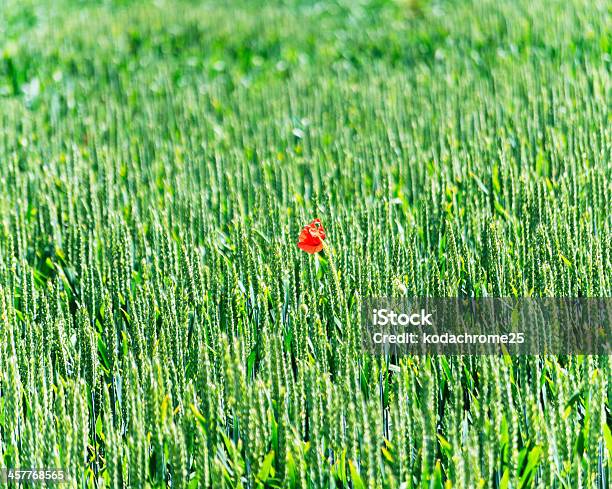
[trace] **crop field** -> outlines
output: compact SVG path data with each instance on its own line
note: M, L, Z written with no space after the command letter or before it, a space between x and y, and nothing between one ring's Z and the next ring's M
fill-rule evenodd
M371 297L612 297L612 10L605 0L528 0L128 1L0 0L0 474L8 488L19 484L6 470L64 470L69 488L244 488L445 489L608 488L612 486L611 369L610 355L376 355L363 349L361 305ZM318 217L326 235L322 251L297 246L303 227ZM30 478L19 487L44 487Z

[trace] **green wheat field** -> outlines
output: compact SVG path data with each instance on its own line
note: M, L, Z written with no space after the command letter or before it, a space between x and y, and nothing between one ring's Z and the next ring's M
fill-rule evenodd
M606 0L440 0L130 1L0 0L0 469L66 469L69 488L231 488L608 489L612 483L611 356L384 356L367 353L362 346L361 306L370 297L612 297L612 9ZM319 217L326 231L326 250L310 255L296 247L300 230ZM45 487L29 480L19 487Z

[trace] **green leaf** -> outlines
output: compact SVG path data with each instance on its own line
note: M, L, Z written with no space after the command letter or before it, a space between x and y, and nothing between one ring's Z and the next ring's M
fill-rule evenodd
M366 486L354 464L352 460L349 460L349 467L351 478L351 480L353 484L353 488L356 489L366 489Z
M442 478L442 472L441 467L440 460L437 460L434 468L433 475L430 482L430 489L443 489Z
M442 450L447 456L451 456L452 454L452 447L450 443L440 434L437 434L437 436L440 446Z
M504 472L500 481L500 484L499 489L509 489L509 480L510 476L509 469L505 468Z
M603 431L605 443L609 456L612 457L612 433L609 426L606 424L604 424Z
M267 481L271 473L273 460L274 460L275 453L272 449L266 456L259 471L257 476L258 480L264 483Z
M521 488L529 487L533 478L535 474L535 470L539 463L542 454L542 450L539 446L535 446L529 453L527 457L527 463L521 479Z
M102 420L100 415L98 414L97 419L96 417L95 430L97 437L103 441L105 440L105 437L103 431L103 425Z
M202 414L194 404L190 404L189 407L191 411L200 424L204 427L206 426L206 421L203 415Z
M567 258L560 252L559 251L559 255L565 265L569 268L573 267L571 261Z

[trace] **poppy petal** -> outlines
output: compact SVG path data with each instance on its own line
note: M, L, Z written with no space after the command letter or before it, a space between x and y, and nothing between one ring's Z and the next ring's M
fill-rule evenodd
M323 245L322 243L318 244L310 244L302 242L299 242L298 245L299 248L308 253L313 254L322 250L323 249Z

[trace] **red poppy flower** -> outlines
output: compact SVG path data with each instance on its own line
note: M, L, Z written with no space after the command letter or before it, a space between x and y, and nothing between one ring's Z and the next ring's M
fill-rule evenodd
M323 241L326 237L324 228L321 223L320 219L315 219L309 224L304 227L299 236L298 247L308 253L313 254L322 250L323 248Z

